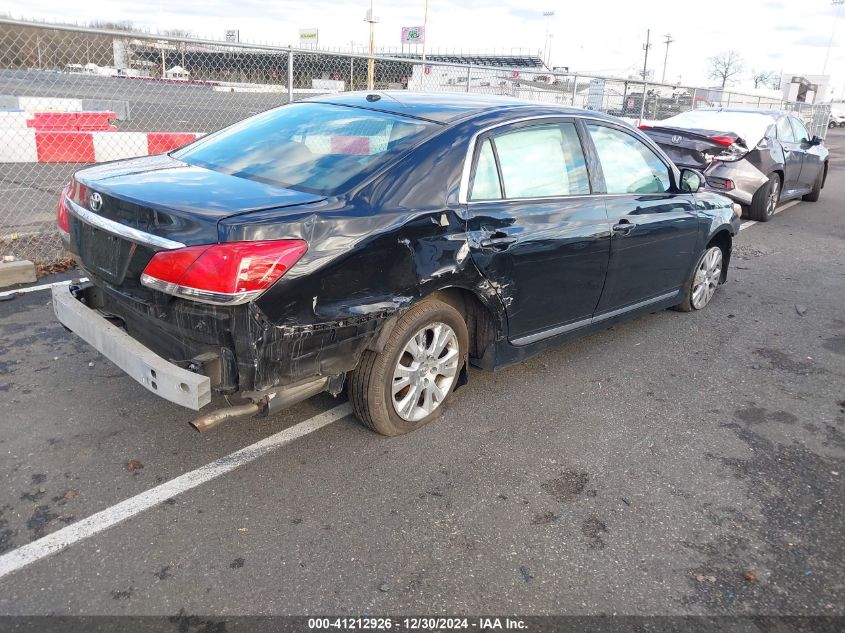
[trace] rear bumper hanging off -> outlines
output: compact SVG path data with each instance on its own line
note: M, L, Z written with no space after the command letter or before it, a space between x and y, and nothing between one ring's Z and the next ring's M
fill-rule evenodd
M102 316L75 298L67 285L52 287L52 300L55 314L61 323L85 341L151 392L169 401L193 410L197 410L211 402L211 387L209 377L183 369L159 356Z

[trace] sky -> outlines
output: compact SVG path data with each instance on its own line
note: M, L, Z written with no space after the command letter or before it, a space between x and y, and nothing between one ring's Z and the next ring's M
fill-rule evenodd
M537 51L543 48L548 23L551 65L611 76L630 76L642 69L646 30L650 28L652 43L648 66L656 79L662 78L665 49L664 35L669 33L675 41L669 47L666 81L712 86L708 76L708 57L733 48L743 57L745 71L735 86L750 87L752 70L786 71L791 74L820 74L833 36L827 68L834 98L845 99L845 6L835 7L830 0L710 0L704 3L679 0L603 0L598 2L537 0L530 4L516 0L429 0L426 46L430 49L507 51L518 49ZM5 0L1 12L19 18L85 23L92 21L126 21L150 29L184 29L199 37L222 39L225 29L240 29L241 41L298 45L299 28L319 28L320 46L337 47L364 46L369 32L364 18L368 1L296 0L159 0L88 0L84 3L61 0ZM424 0L373 0L374 15L380 19L376 27L376 46L399 46L401 27L423 24ZM554 17L543 18L544 11L554 11Z

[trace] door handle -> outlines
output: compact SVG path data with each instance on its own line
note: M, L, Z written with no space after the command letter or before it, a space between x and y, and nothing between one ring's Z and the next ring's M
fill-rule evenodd
M479 245L483 248L505 249L509 246L517 241L517 238L502 231L495 231L488 237L480 240Z
M626 235L634 229L636 225L632 223L628 220L623 218L616 224L612 228L613 232L622 235Z

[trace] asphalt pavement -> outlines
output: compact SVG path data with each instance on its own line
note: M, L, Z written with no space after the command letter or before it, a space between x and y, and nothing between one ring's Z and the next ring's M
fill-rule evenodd
M193 415L146 391L54 321L48 292L32 292L0 303L0 558L87 519L221 459L232 469L165 499L0 577L0 614L454 614L461 613L687 615L845 615L845 259L845 133L835 130L827 139L833 153L831 171L819 202L794 204L768 222L749 226L737 237L729 279L702 313L661 311L568 344L497 373L475 370L441 420L407 436L388 439L369 432L349 415L305 435L234 463L227 456L344 404L322 395L273 417L227 423L202 436L187 424Z

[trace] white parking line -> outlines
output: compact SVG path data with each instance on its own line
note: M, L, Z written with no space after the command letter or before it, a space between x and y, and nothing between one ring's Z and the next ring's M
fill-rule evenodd
M793 200L777 208L774 212L774 214L777 214L800 203L800 200ZM741 223L740 227L740 231L751 226L758 223L758 221L748 220Z
M0 578L111 527L170 498L192 489L249 463L301 437L318 430L351 414L351 406L347 403L333 408L248 446L128 499L10 552L0 556Z
M78 280L69 280L27 287L19 289L0 292L0 298L11 295L28 293L43 290L48 290L55 286L69 285L72 283L83 283L88 281L88 278L83 277Z

